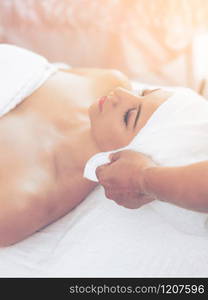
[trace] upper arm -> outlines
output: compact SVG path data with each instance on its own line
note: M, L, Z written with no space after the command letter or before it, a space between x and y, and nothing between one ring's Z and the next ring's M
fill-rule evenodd
M37 185L38 181L33 176L32 168L28 174L28 166L27 159L29 159L28 151L26 156L25 149L22 144L15 139L11 140L2 134L0 129L0 142L1 146L0 165L0 247L4 246L8 246L17 242L23 239L37 230L44 225L46 213L46 207L45 203L37 198L37 193L34 184ZM9 137L9 131L6 131L8 135Z
M91 77L95 78L94 77L102 76L104 75L113 73L118 75L118 73L123 74L123 73L117 70L105 68L73 68L65 70L67 69L62 70L64 71L72 73L83 76Z
M131 84L128 78L124 73L120 71L115 69L89 68L72 68L74 69L64 70L65 71L82 76L91 78L92 79L103 84L110 85L114 87L116 87L120 86L129 89L131 89Z

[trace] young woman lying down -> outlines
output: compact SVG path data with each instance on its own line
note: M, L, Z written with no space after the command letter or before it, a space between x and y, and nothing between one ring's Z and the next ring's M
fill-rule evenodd
M10 245L23 239L66 214L81 202L95 188L96 184L83 178L83 168L88 159L96 153L119 148L128 144L144 125L158 106L168 98L169 94L160 90L148 92L139 97L133 94L129 80L120 72L112 70L88 69L72 69L62 70L57 68L29 93L23 97L18 86L18 100L10 93L10 100L0 91L0 103L16 101L0 118L0 143L1 147L0 164L0 178L1 182L0 199L0 246ZM12 89L12 83L7 81L12 77L15 84L27 73L32 74L34 69L40 61L39 73L44 73L42 65L50 66L42 57L22 49L7 45L0 45L0 53L1 85L10 87L5 92L9 93ZM26 86L22 86L23 92Z

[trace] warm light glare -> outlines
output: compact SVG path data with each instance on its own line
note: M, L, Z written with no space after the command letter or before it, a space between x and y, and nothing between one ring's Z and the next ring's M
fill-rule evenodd
M199 34L206 34L208 26L208 0L101 0L97 1L87 0L46 0L42 1L32 0L2 0L0 4L0 40L19 45L41 53L53 61L64 61L74 66L89 67L116 68L124 72L133 79L156 84L167 84L192 86L197 76L206 73L200 69L206 66L207 56L206 51L200 49L202 44L201 38L197 38ZM196 54L200 50L200 55Z

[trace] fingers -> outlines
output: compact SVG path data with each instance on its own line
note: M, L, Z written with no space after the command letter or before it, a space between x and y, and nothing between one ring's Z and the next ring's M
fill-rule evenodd
M125 202L127 197L128 197L126 192L124 197L124 193L123 195L122 191L116 190L116 191L109 187L110 188L104 187L105 189L105 197L116 202L118 205L122 205L123 202Z
M120 152L115 152L117 153L112 153L109 155L110 163L105 164L100 166L96 168L95 172L98 179L100 183L100 184L104 184L105 178L106 176L108 179L109 172L107 172L107 168L114 162L119 159L121 154Z
M128 157L129 154L134 153L139 153L132 150L121 150L123 151L119 151L115 153L111 153L109 156L109 158L111 163L117 161L117 160L122 158L124 157Z
M129 209L137 209L146 204L155 200L153 197L143 194L138 195L136 198L130 193L132 192L120 191L117 190L115 191L109 188L105 188L105 197L110 200L113 200L117 205L122 206Z
M112 167L114 171L114 166L112 166L112 164L119 160L121 156L125 150L124 151L120 151L115 153L112 153L109 155L110 163L105 164L100 166L96 168L95 172L99 182L102 186L103 185L107 186L105 185L113 184L114 180L114 179L112 176Z
M95 172L98 179L100 183L101 185L103 181L103 172L106 167L106 165L102 165L102 166L97 167Z
M109 156L110 161L111 163L119 159L121 155L122 151L119 151L115 153L111 153Z
M112 185L114 181L111 176L111 168L110 163L106 164L100 166L96 168L95 172L97 177L100 184L106 187L110 185L111 183Z

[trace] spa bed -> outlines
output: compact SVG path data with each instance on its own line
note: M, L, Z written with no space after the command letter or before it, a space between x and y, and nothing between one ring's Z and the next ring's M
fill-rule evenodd
M102 187L97 187L87 198L84 202L64 217L25 240L15 245L0 249L0 277L7 277L184 277L206 277L208 273L208 237L188 234L176 229L166 221L149 205L137 210L129 210L118 206L111 201L105 198Z

